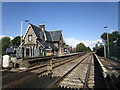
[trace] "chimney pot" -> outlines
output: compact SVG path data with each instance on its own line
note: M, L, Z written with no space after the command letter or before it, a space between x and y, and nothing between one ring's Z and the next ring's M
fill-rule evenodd
M44 31L45 30L45 26L44 23L42 23L39 25L40 29Z

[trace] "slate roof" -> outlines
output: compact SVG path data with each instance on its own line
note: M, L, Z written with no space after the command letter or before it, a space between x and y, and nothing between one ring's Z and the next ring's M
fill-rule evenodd
M37 38L37 41L42 44L45 48L49 48L49 46L53 49L59 49L54 45L51 43L53 42L59 42L60 40L61 34L62 36L62 31L45 31L47 30L43 31L38 27L30 23L31 26L33 30L34 31ZM43 40L43 36L45 33L47 40L48 41Z
M42 39L43 34L42 30L38 27L30 23L30 24L32 27L32 28L36 35L38 39Z
M52 42L56 42L60 41L60 38L62 34L62 31L49 31L51 38L51 39Z
M49 47L56 50L57 49L58 49L56 46L49 42L45 42L45 41L38 40L45 48L49 48Z
M47 39L47 41L51 42L52 41L51 38L50 33L47 31L45 31Z
M52 42L59 42L60 38L62 34L62 31L58 30L60 31L46 31L45 29L45 33L46 35L47 41ZM30 23L30 25L31 25L33 30L35 33L37 37L37 39L40 39L44 41L43 38L44 32L38 27Z

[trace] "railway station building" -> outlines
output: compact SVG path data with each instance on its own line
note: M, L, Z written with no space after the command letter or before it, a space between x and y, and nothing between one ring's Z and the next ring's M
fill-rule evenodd
M40 26L36 26L30 23L29 23L28 27L23 37L23 40L20 46L19 45L19 50L21 50L21 54L22 56L20 57L32 57L45 56L56 55L63 54L64 52L64 45L65 43L63 38L62 31L60 30L49 31L45 30L45 25L43 24L38 25Z

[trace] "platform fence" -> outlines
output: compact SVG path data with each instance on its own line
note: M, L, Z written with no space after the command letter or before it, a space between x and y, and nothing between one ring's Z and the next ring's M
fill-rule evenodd
M106 52L107 58L111 58L109 59L116 61L120 63L120 38L114 43L109 45L109 54L108 52L107 48L108 49L106 45Z

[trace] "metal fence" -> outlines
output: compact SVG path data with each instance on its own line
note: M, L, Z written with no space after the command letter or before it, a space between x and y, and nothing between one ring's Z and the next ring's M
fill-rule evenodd
M107 52L106 51L107 54L106 55L108 56L106 57L116 61L120 63L120 37L117 41L117 42L114 43L109 45L109 52L108 54L108 50L106 50ZM107 47L105 48L107 49Z

